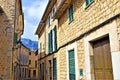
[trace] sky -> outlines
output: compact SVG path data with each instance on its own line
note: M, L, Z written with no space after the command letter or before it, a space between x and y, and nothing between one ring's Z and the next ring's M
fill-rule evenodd
M26 38L36 41L38 41L37 35L35 35L36 30L38 26L44 12L48 2L48 0L22 0L22 7L24 15L24 32L22 36L22 38Z

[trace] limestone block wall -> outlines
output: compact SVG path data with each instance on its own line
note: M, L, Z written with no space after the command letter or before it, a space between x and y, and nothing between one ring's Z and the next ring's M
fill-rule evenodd
M0 14L0 55L1 57L0 62L1 60L0 65L0 77L6 80L11 80L12 64L12 56L13 40L14 24L14 17L15 13L14 15L15 7L15 0L0 0L0 5L4 12L5 13Z
M67 80L67 63L66 52L66 48L63 48L59 50L57 54L58 54L60 55L56 58L60 60L57 61L59 61L57 65L57 79L60 80Z
M115 1L109 0L100 0L102 1L94 0L94 2L88 7L86 7L85 2L85 0L77 0L72 3L73 5L74 15L73 13L74 17L74 19L70 24L69 21L68 9L67 9L58 21L59 31L58 29L59 33L59 38L60 36L59 40L60 42L59 44L60 46L71 40L85 32L94 27L105 21L115 15L119 13L120 11L119 6L120 8L120 1L118 0L113 0Z

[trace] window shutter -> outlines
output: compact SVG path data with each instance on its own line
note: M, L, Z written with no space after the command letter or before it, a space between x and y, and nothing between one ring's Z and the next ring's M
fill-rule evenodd
M70 23L73 19L73 5L71 5L69 9L69 21Z
M87 6L94 0L86 0L86 6Z
M35 61L35 69L37 66L37 61Z
M41 75L41 80L44 80L44 63L42 63Z
M53 30L54 30L54 49L56 52L57 48L57 32L56 25Z
M69 57L69 80L76 80L75 75L75 63L74 50L70 50L68 53Z
M53 60L53 80L57 80L57 63L56 65L57 62L55 57Z
M18 35L17 33L14 33L14 45L18 44L17 43Z
M48 53L50 53L50 33L48 33Z
M50 16L48 16L48 26L50 26Z
M52 38L52 29L50 32L50 52L54 51L53 50Z

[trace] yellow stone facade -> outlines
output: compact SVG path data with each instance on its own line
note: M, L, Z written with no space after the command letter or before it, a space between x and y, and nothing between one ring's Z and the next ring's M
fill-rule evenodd
M36 54L34 50L31 50L29 53L29 71L28 78L33 78L31 79L35 78L33 79L38 79L38 55Z
M1 61L0 65L1 63L0 67L1 71L0 69L0 78L4 79L5 80L12 80L13 78L14 71L13 66L14 63L13 62L14 60L13 59L14 55L13 55L15 51L15 48L13 42L14 44L14 32L19 32L18 35L19 33L19 38L17 39L20 39L21 34L22 36L23 30L23 20L22 11L21 0L1 0L0 3L0 10L1 8L0 13L0 39L1 37L0 42L0 54L1 58L0 61ZM20 17L21 15L21 19Z
M14 55L14 80L21 79L19 80L27 79L28 78L29 70L29 57L30 49L26 47L26 46L21 43L19 43L19 48L18 53L15 57ZM18 60L16 59L17 57L18 59ZM19 60L19 62L17 61Z
M41 79L42 76L42 80L50 80L52 75L52 79L53 77L53 58L57 58L57 80L71 80L69 77L69 60L68 62L69 57L68 54L69 50L70 50L74 49L75 67L75 80L91 80L96 79L93 76L91 69L91 63L90 57L93 53L93 46L92 42L96 41L103 38L107 36L109 37L110 45L110 50L112 61L113 79L111 80L119 80L120 78L119 76L120 72L118 71L120 66L119 62L120 58L120 7L120 1L118 0L100 0L102 1L97 0L93 0L91 4L88 6L86 6L86 0L58 0L55 2L52 0L48 3L48 5L43 16L41 21L35 33L39 36L38 41L38 54L41 55L42 53L46 54L40 58L39 59L39 65L38 63L39 69L39 78ZM51 29L53 29L54 25L58 26L57 27L57 50L52 52L53 53L48 53L48 34ZM69 23L69 14L68 10L71 4L72 6L73 4L73 21ZM54 16L53 17L51 16L52 12L52 8L55 6L56 7L56 11ZM40 52L40 43L44 44L44 48L42 48L42 52ZM48 24L48 16L52 17L51 18L50 20L51 25L49 27ZM44 64L44 73L41 69L42 64ZM52 67L51 72L50 72L49 68ZM51 61L51 67L49 61ZM43 72L42 74L41 76L41 72ZM83 70L82 72L80 71ZM43 78L44 75L44 79Z

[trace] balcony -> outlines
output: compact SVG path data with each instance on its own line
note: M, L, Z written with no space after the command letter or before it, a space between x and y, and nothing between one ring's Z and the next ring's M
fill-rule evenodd
M57 7L56 12L54 16L54 19L59 19L64 12L69 6L71 2L71 0L57 0Z

